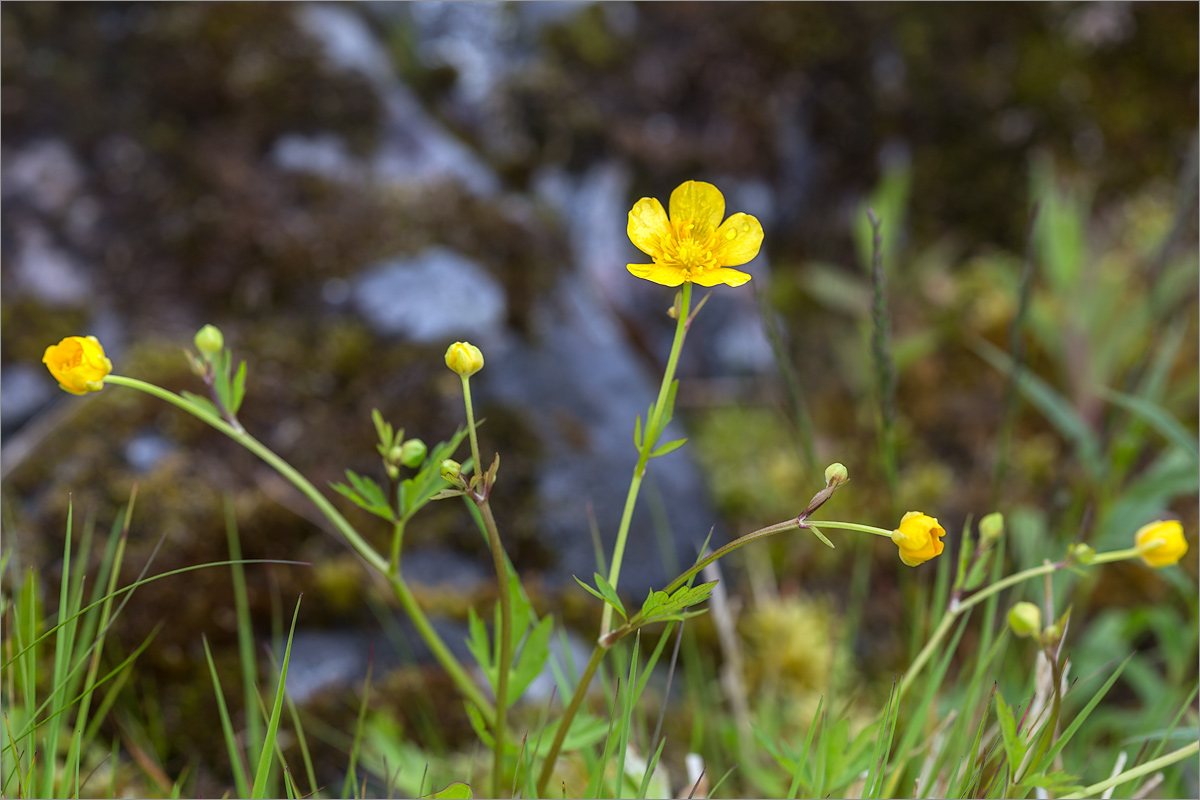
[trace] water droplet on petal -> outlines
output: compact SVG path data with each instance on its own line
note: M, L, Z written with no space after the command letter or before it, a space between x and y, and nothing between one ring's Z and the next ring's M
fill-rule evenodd
M726 238L730 240L734 239L737 235L737 231L731 228L726 232Z
M742 229L744 233L749 233L751 229L751 226L747 223L743 223Z

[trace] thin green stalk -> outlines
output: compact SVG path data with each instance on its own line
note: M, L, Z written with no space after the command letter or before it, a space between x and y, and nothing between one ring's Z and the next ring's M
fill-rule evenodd
M275 469L311 500L359 555L376 571L388 578L401 604L434 655L467 700L478 707L486 720L494 719L494 710L429 622L403 578L389 573L388 562L374 550L332 504L304 476L271 450L244 431L240 432L224 420L198 407L179 395L141 380L110 374L104 382L142 391L170 403L200 419L245 447Z
M1200 742L1193 742L1166 755L1120 773L1106 780L1084 788L1081 792L1063 795L1063 800L1077 800L1083 798L1100 796L1104 792L1123 783L1139 778L1200 752Z
M545 796L547 786L563 744L574 717L577 713L587 693L587 689L607 650L597 644L593 651L570 702L559 722L557 730L537 781L537 796Z
M508 570L497 527L489 502L485 499L479 506L488 534L497 576L500 607L500 652L497 666L498 672L495 700L495 747L493 773L493 797L501 797L504 745L508 699L508 687L512 658L512 613Z
M402 517L398 517L394 523L389 564L389 574L399 576L400 572L401 550L402 542L406 523L406 519Z
M481 481L470 495L478 507L488 538L489 547L492 553L497 582L500 609L499 652L497 667L497 681L495 690L493 783L492 795L500 798L503 780L504 746L508 700L508 687L512 658L512 616L509 573L506 556L501 543L497 525L488 500L491 478L483 466L479 448L469 380L469 376L463 375L461 379L475 474Z
M687 330L692 285L689 281L682 286L680 304L677 310L677 325L668 361L652 415L647 421L637 463L632 476L616 538L608 580L615 590L619 579L629 528L648 460L656 442L656 437L651 433L657 433L674 377L683 343ZM603 613L601 627L601 637L609 632L612 619L612 607L606 604Z
M1050 574L1066 566L1065 562L1053 562L1030 568L1009 576L980 590L965 600L952 602L943 617L934 633L915 659L906 674L906 684L911 685L955 620L959 615L991 596L1009 587L1034 577ZM1094 555L1091 565L1115 562L1137 557L1138 553L1137 547ZM828 526L828 522L821 525Z

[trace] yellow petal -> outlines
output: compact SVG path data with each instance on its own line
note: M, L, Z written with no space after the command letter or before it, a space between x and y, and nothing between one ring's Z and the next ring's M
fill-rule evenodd
M716 229L724 216L725 202L722 193L712 184L696 181L687 181L676 188L672 193L669 201L670 219L675 228L682 233L687 225L691 224L691 235L693 239L703 239Z
M637 201L628 216L628 235L633 244L650 256L661 256L663 238L672 235L669 221L660 201L655 198L644 197Z
M719 268L701 272L693 275L692 281L698 285L708 287L724 284L733 287L742 285L750 280L752 276L746 273L737 270L726 268Z
M717 230L714 256L716 263L722 266L737 266L747 263L758 254L764 237L763 229L759 221L754 216L742 213L731 215Z
M634 275L661 285L674 287L683 284L686 278L686 273L682 268L657 264L628 264L627 268Z

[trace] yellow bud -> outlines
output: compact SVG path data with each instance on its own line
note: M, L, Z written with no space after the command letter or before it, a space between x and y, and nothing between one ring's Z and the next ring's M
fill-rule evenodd
M1023 601L1015 604L1008 613L1008 620L1009 626L1015 635L1021 638L1038 635L1041 629L1042 616L1039 607L1034 603Z
M43 361L62 389L73 394L81 395L102 389L104 379L112 370L112 363L105 355L103 348L94 336L73 336L62 339L58 344L48 347L44 354Z
M461 474L461 464L453 459L446 459L441 462L440 469L440 474L442 478L448 482L453 483L459 482Z
M905 514L899 526L891 535L892 541L898 546L900 557L903 563L909 566L916 566L941 554L944 548L941 538L945 535L945 531L936 519L921 512L911 511Z
M979 532L982 540L992 545L1002 537L1004 530L1004 520L1003 515L999 512L994 512L985 516L980 520L979 527Z
M835 462L827 467L824 473L827 487L835 488L844 484L848 481L848 470L844 465L839 462Z
M401 446L398 460L406 467L414 468L419 467L426 455L427 451L427 447L422 440L416 438L405 441Z
M1152 568L1163 568L1177 563L1187 552L1187 545L1181 523L1176 520L1160 520L1145 525L1138 529L1135 535L1136 548L1143 561Z
M210 324L206 324L195 334L194 344L207 361L220 354L224 346L223 334L218 328Z
M467 342L454 342L447 350L445 356L445 363L450 369L466 379L484 367L484 359L480 349Z

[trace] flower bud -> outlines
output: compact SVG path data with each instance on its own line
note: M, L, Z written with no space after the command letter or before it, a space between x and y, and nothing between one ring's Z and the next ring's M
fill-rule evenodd
M1095 558L1095 551L1093 547L1083 543L1073 543L1068 550L1068 558L1075 563L1086 566L1092 563Z
M1162 568L1177 563L1188 550L1181 523L1176 520L1159 520L1145 525L1138 529L1135 535L1136 548L1143 561L1152 568Z
M389 449L386 456L386 461L392 464L397 464L401 462L403 454L401 446L397 445Z
M223 334L218 328L210 324L206 324L195 334L194 344L207 361L221 353L224 346Z
M441 462L440 469L440 474L443 479L451 483L456 483L460 481L461 471L461 464L453 459L446 459Z
M844 465L839 462L835 462L827 467L824 473L827 487L834 488L842 485L848 481L848 470Z
M1062 638L1062 628L1056 623L1052 623L1045 628L1041 635L1040 640L1043 645L1052 647L1058 645Z
M1015 635L1022 638L1036 635L1040 632L1042 619L1041 612L1038 606L1031 602L1023 601L1015 604L1008 613L1008 620L1009 626Z
M467 342L455 342L446 350L445 359L446 366L464 378L468 378L484 367L484 357L479 349Z
M112 372L112 363L105 355L103 347L94 336L73 336L62 339L58 344L46 347L43 362L64 391L79 395L101 390L106 376Z
M422 440L413 438L405 441L399 449L399 455L397 460L405 466L411 468L416 468L422 463L427 453L427 448L425 444Z
M385 466L385 470L388 475L392 480L396 480L399 476L399 468L394 464L389 462Z
M979 531L981 539L988 544L993 544L999 540L1002 536L1004 531L1004 520L1003 515L999 512L993 512L984 516L979 523Z

